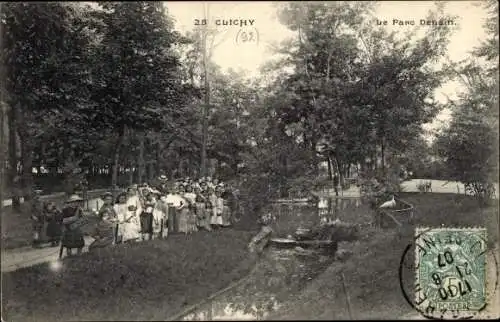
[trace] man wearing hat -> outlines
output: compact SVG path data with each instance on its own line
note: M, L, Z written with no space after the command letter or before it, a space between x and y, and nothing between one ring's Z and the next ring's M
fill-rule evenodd
M69 196L62 211L63 223L64 230L62 238L61 250L66 247L67 256L72 256L72 250L76 248L77 250L77 254L81 254L82 250L85 245L84 237L81 228L81 219L83 219L83 209L82 211L83 199L79 196L75 194Z

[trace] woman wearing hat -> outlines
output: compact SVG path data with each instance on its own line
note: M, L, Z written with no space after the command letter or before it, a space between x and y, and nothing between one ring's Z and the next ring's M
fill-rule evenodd
M77 195L74 194L69 197L62 211L63 224L64 230L63 229L62 243L61 247L65 248L68 256L73 256L73 249L77 248L77 254L81 254L82 250L85 245L84 237L82 232L80 228L81 224L79 221L83 218L83 212L82 207L83 203L83 199Z

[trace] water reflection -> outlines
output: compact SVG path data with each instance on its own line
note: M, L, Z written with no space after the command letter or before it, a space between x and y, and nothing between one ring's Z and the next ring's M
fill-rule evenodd
M316 226L322 222L338 220L355 224L364 224L372 220L371 212L367 205L363 205L360 198L348 197L340 197L336 198L320 198L317 205L312 204L301 206L290 204L277 204L271 205L267 211L272 212L279 218L273 228L278 236L285 236L294 232L298 227L309 229Z
M262 256L255 271L244 283L225 293L220 295L209 303L203 305L193 312L185 316L183 320L197 321L202 320L264 320L272 312L278 309L280 304L291 294L297 293L313 279L331 265L334 259L330 256L300 249L281 249L269 248ZM356 198L326 198L320 200L319 205L298 206L300 205L275 204L265 211L271 211L278 216L274 228L276 236L285 236L294 232L300 227L305 228L311 228L319 224L321 218L336 219L347 222L359 223L371 219L369 212Z
M300 290L311 280L331 264L333 258L310 252L306 254L292 250L285 250L269 249L263 256L256 270L248 280L241 285L221 295L216 299L184 317L183 320L260 320L264 319L272 312L279 308L279 303L291 294Z

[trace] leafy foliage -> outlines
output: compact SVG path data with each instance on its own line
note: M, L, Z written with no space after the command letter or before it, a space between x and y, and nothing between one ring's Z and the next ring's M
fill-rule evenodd
M436 143L436 148L448 167L450 176L454 179L465 184L467 190L483 200L488 200L494 193L493 184L498 178L498 32L497 16L498 2L484 2L485 7L490 10L490 16L486 19L485 28L489 35L488 39L472 52L473 58L450 66L454 69L458 79L465 85L466 91L462 93L457 101L449 101L453 110L451 124L440 135Z

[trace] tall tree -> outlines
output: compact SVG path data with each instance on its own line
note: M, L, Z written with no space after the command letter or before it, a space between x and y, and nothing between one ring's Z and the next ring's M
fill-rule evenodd
M485 7L489 14L484 25L487 35L487 39L471 52L471 57L451 66L455 71L457 79L461 81L465 89L458 100L449 102L452 113L452 119L448 127L440 133L435 144L448 169L449 174L452 178L465 184L468 189L481 199L488 200L494 192L493 183L498 182L498 60L499 56L498 41L499 34L498 23L498 1L488 1L480 4Z
M21 142L23 181L26 188L25 193L27 198L31 196L33 156L35 148L39 145L41 138L47 136L56 127L67 129L85 127L89 124L79 110L88 97L88 57L87 49L92 39L92 34L85 29L85 24L79 12L80 8L71 4L57 3L7 3L2 5L2 57L5 68L5 88L9 95L7 102L11 111L8 124L13 128L12 134L18 134ZM14 140L16 135L11 135L9 140ZM11 156L16 156L12 150ZM18 170L13 166L12 171Z
M102 9L98 14L103 21L102 38L98 51L99 62L95 66L93 77L98 87L94 93L94 100L99 103L99 108L93 121L111 129L116 136L116 142L113 160L113 169L112 182L116 185L119 165L119 158L125 138L126 129L137 130L159 129L165 125L173 125L182 113L188 96L178 76L180 62L172 47L182 42L183 38L173 28L172 20L166 13L162 4L153 2L113 3L101 2Z

